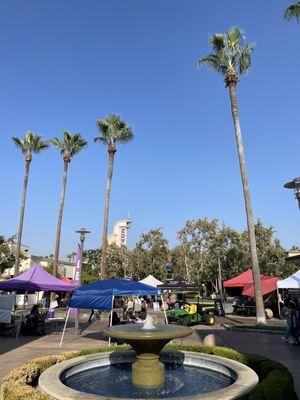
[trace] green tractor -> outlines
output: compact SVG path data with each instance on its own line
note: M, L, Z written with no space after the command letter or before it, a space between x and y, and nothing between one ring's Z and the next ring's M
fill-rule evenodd
M213 303L209 303L199 302L200 296L200 292L183 291L179 291L175 293L179 298L179 300L175 302L175 307L167 311L167 315L168 323L173 324L178 324L186 326L195 325L201 323L212 326L215 324L215 320L214 313L215 308ZM193 301L190 301L190 297L194 295ZM197 298L197 303L193 302ZM188 298L189 301L187 301L187 296Z

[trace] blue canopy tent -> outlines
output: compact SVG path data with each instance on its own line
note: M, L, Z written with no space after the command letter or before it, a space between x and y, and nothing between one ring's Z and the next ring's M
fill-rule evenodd
M117 296L131 296L152 295L156 296L158 292L157 288L142 283L124 279L108 279L110 280L97 281L90 284L79 287L74 290L71 298L70 307L75 308L107 310L112 310L113 304L113 298Z
M135 296L152 295L156 296L159 294L159 290L155 287L138 282L125 279L107 279L109 280L98 281L76 288L73 292L70 303L70 308L96 309L103 311L111 311L112 314L114 299L117 296ZM70 310L69 308L67 317L60 344L60 348L63 341L64 334L68 319ZM112 321L112 315L111 316L110 321Z

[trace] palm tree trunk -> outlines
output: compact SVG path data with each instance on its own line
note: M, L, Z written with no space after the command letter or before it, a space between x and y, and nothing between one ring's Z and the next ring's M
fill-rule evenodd
M58 275L58 265L59 255L60 243L61 233L62 221L64 204L66 187L67 180L68 162L64 161L64 171L62 183L61 197L60 199L59 210L57 228L56 234L55 251L54 256L53 271L53 275L56 276Z
M26 195L28 182L29 174L30 162L32 161L26 160L25 163L25 171L23 184L22 195L21 205L20 216L18 232L17 241L17 245L16 249L14 275L15 276L19 274L19 269L20 253L22 234L24 218L26 199Z
M108 219L110 200L110 196L111 184L113 172L114 161L114 157L116 150L113 148L108 148L109 161L108 166L108 170L106 188L105 204L104 215L103 231L102 246L102 252L100 272L101 279L104 280L106 277L106 273L105 269L106 263L107 241L108 225Z
M260 271L257 254L256 242L254 224L249 187L248 183L245 159L239 118L238 113L238 109L236 95L236 90L237 80L233 80L228 83L231 105L231 109L234 123L236 140L241 175L247 219L248 232L252 266L253 278L255 295L256 305L256 319L258 325L266 325L266 321L262 294L261 290Z

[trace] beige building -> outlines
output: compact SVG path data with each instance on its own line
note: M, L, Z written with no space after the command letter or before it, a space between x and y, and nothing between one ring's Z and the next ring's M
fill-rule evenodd
M19 269L20 273L24 272L34 265L38 264L45 268L50 267L54 258L31 255L27 246L21 245L21 253L22 259L20 260L20 264ZM58 271L61 277L66 277L70 279L74 278L75 267L75 263L66 261L59 260ZM4 277L14 277L14 267L11 268L5 270L3 274Z
M116 222L114 226L113 231L108 237L108 244L110 245L115 244L120 247L124 245L125 247L127 244L127 232L130 227L131 223L131 219L123 219L125 220L120 220Z

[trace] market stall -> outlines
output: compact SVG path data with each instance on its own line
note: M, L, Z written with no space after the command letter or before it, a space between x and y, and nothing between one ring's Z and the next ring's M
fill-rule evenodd
M123 279L109 279L107 280L97 281L90 284L79 287L74 290L70 302L70 307L80 309L94 309L104 311L111 311L110 319L110 323L112 323L112 317L114 301L115 297L120 296L132 296L157 295L158 291L155 287L143 284L144 283ZM65 330L70 312L70 308L69 308L63 332L61 339L60 346L62 345Z
M71 284L66 283L55 277L50 274L40 266L41 265L36 264L26 271L22 273L16 277L0 282L0 291L4 291L9 292L14 291L23 293L28 292L48 291L57 292L70 292L74 290L75 286Z

